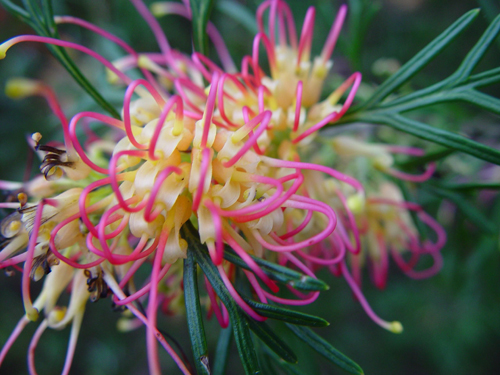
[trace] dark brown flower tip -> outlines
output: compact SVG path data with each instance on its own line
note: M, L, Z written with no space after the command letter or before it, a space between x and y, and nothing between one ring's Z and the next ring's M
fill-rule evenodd
M97 272L96 276L93 276L92 272L88 269L83 271L87 278L87 282L88 290L91 293L90 298L90 302L96 302L102 298L107 298L108 294L108 289L107 285L102 277L102 272Z
M41 255L34 258L32 266L30 273L30 278L34 281L38 281L46 275L51 272L51 267L59 264L59 260L49 249L46 253Z

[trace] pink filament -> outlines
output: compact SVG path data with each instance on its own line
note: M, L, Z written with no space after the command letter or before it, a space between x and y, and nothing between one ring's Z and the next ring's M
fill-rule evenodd
M131 99L137 86L141 85L145 87L151 94L160 108L165 105L165 101L152 85L148 82L142 79L137 79L132 82L127 88L124 99L123 110L123 118L125 130L128 138L131 143L136 147L140 149L146 149L149 147L147 145L143 145L137 142L133 134L131 126L130 111L130 105Z
M32 230L30 236L28 244L27 255L26 260L24 264L24 269L22 277L22 289L23 299L25 302L25 307L27 302L31 306L30 287L30 275L33 263L33 259L38 236L39 230L42 224L43 209L45 205L49 205L55 207L58 205L57 201L53 199L42 199L39 203L36 212Z
M268 38L266 34L262 33L258 33L254 38L253 44L252 55L252 64L256 80L260 82L263 74L259 64L259 47L261 40L266 50L271 70L271 76L274 71L276 66L276 59L273 44Z
M42 335L48 326L48 322L45 318L35 332L30 343L28 350L28 370L31 375L37 375L35 364L35 350Z
M215 265L219 265L222 264L223 257L224 253L223 234L222 221L220 215L218 214L218 210L216 205L212 203L208 198L204 202L205 207L210 211L212 217L215 233L216 238L215 239L215 254L211 252L210 253L211 258Z
M272 111L265 111L252 119L246 124L244 126L249 128L253 128L260 123L260 125L257 129L255 133L250 136L249 138L232 158L226 162L223 163L224 168L228 168L234 165L252 146L256 144L258 139L262 134L267 129L272 115Z
M69 134L71 138L72 143L76 151L84 163L96 172L104 174L108 174L108 169L100 167L90 160L87 156L85 152L79 142L76 133L76 125L81 118L87 117L95 119L103 122L109 125L116 127L120 129L124 129L123 124L121 121L107 116L92 112L80 112L71 119L69 126Z
M147 23L151 29L155 37L162 52L166 59L171 59L171 49L168 42L166 37L161 27L155 17L151 13L148 8L143 2L142 0L130 0Z
M112 63L99 54L86 47L79 45L75 43L65 41L53 38L46 37L33 35L23 35L12 38L5 43L9 43L9 45L13 45L22 42L37 42L49 44L67 48L75 49L82 52L87 54L94 58L100 62L118 76L122 81L126 83L130 83L131 79L122 72L115 67Z
M222 313L217 301L217 297L213 288L206 277L204 277L205 282L205 286L211 303L211 306L219 323L222 328L227 328L229 323L229 318L228 313L226 308L222 303Z
M200 177L198 187L193 198L192 209L193 211L197 211L199 206L204 189L206 176L208 171L209 165L211 161L211 150L208 148L204 148L201 153L202 157L200 168Z
M311 6L308 9L305 17L300 39L299 45L297 53L297 68L303 59L303 54L305 59L309 59L312 41L314 27L315 15L315 8Z
M157 195L165 179L170 176L172 172L179 175L183 172L180 168L173 166L169 166L164 169L156 176L154 184L151 190L150 196L147 201L145 208L144 218L147 222L151 222L156 219L160 212L156 212L153 216L151 216L153 205Z
M267 165L280 168L289 168L298 169L315 170L327 174L340 181L348 184L354 187L358 192L363 193L364 191L363 187L361 183L355 179L351 177L333 169L323 166L311 163L298 162L275 159L269 157L263 156L262 159Z
M300 81L297 83L296 96L296 101L295 116L294 121L293 132L297 131L299 126L300 116L301 107L303 91L303 83L304 82Z
M19 321L6 342L3 346L1 351L0 354L0 367L3 362L8 352L14 343L22 332L26 326L30 321L29 320L26 316L23 316Z
M116 169L116 165L118 161L121 156L126 155L140 158L145 156L146 152L145 151L131 150L125 150L117 153L112 156L110 161L108 170L110 179L110 183L120 206L123 209L127 212L138 212L144 208L144 202L134 207L129 206L125 201L121 192L119 188L117 174L118 176L118 172Z
M387 322L382 319L373 311L365 297L362 292L358 286L352 278L344 261L341 265L342 274L347 282L352 291L364 310L367 315L377 324L384 328L387 326Z
M147 309L147 316L149 320L149 323L147 331L147 345L149 369L153 374L161 374L161 370L159 360L154 327L156 327L157 317L158 284L161 280L160 275L161 263L162 261L166 243L168 238L168 231L163 231L160 237L158 248L155 254L151 275L149 299Z
M246 251L240 246L238 242L231 237L228 233L224 233L224 238L228 244L237 254L250 268L273 292L276 293L279 291L279 288L274 281L271 280L258 265Z
M165 349L177 365L184 375L191 375L191 374L177 354L168 343L165 339L163 335L158 331L157 327L148 320L132 303L126 305L129 310L140 320L145 324L147 328L153 330L154 334L156 338ZM117 297L122 300L122 299L126 298L125 294L123 291L112 277L113 276L105 274L103 276L107 284Z
M242 309L246 313L255 320L260 321L264 321L268 319L260 315L255 312L241 297L237 292L230 281L222 265L218 265L217 268L222 279L227 289L234 300Z
M436 162L431 162L425 172L419 175L415 175L406 173L392 168L385 170L385 172L393 176L402 180L413 182L424 182L428 180L432 176L436 169Z
M148 155L151 160L157 160L160 158L155 156L154 152L155 152L157 142L167 117L171 110L174 105L177 107L175 112L176 116L175 122L183 122L183 104L182 99L176 95L171 97L167 103L163 108L159 118L152 138L150 142Z
M347 11L347 6L343 4L339 9L339 10L326 41L321 54L321 57L324 63L325 63L329 60L334 49L339 35L343 25Z
M306 130L301 134L292 140L293 143L297 143L308 136L317 131L329 123L335 122L341 118L347 111L350 107L353 101L361 82L362 77L360 72L356 72L351 75L336 91L343 93L347 90L348 87L352 85L351 89L341 109L338 113L333 111L332 113L310 128Z

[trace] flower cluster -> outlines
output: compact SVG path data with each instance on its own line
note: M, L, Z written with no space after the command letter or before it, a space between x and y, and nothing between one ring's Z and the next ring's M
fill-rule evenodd
M323 85L332 65L330 59L348 9L341 6L319 57L311 58L315 8L308 9L299 38L288 6L283 0L268 0L261 4L256 15L259 33L255 36L251 55L244 58L238 73L216 29L210 23L207 30L219 54L222 68L198 52L188 56L172 49L152 14L140 0L131 0L150 25L158 41L161 53L138 53L118 37L76 17L56 17L57 24L72 23L95 32L121 46L128 55L113 63L86 47L71 42L28 34L10 39L0 46L1 58L11 46L21 42L38 42L74 49L94 57L107 68L110 82L126 85L120 120L97 112L79 112L68 121L51 89L40 82L13 79L6 90L10 97L43 96L61 122L65 144L43 143L39 132L32 135L32 147L42 159L40 170L44 175L24 184L2 181L0 188L16 194L19 203L5 202L0 207L17 209L0 224L4 240L0 254L0 267L22 271L22 290L26 316L22 318L0 354L0 362L28 322L43 318L30 346L33 350L45 329L73 326L64 373L68 374L87 300L95 301L111 295L114 303L131 311L136 320L122 321L121 327L135 327L139 321L146 326L150 372L160 373L156 342L160 341L184 373L190 372L156 327L157 309L176 313L182 293L182 268L178 259L186 258L188 244L180 231L189 221L196 229L228 291L244 312L257 321L266 319L248 305L233 286L234 267L224 260L225 248L230 247L249 267L246 277L259 301L296 305L312 303L320 292L302 293L289 286L297 299L279 297L279 288L250 255L295 268L313 278L315 269L325 266L345 278L369 315L380 325L396 333L403 329L398 322L384 322L373 312L360 291L360 266L368 255L376 286L385 285L389 252L405 272L418 278L437 271L440 263L439 251L446 240L442 228L416 204L405 202L396 186L388 181L387 175L418 182L429 178L435 167L431 165L422 176L409 176L392 168L392 153L422 154L420 149L370 144L351 137L335 137L327 145L339 156L338 169L330 168L328 159L315 164L304 160L316 146L316 135L320 129L339 120L351 106L362 79L357 71L322 101ZM207 281L208 305L224 328L228 324L228 313ZM189 5L166 3L153 6L154 15L173 13L190 18ZM410 212L438 233L436 242L419 240ZM153 263L150 276L145 284L136 288L133 275L147 262ZM432 254L436 266L425 272L413 270L422 254ZM371 162L366 175L352 171L353 160L360 157ZM44 278L44 288L34 302L30 295L30 281ZM57 306L57 300L70 283L71 297L68 307ZM110 127L106 136L98 137L89 127L96 122ZM126 72L136 67L144 74L142 79L131 79ZM365 185L359 181L378 173L383 176ZM29 369L34 374L34 350L29 351ZM147 300L146 315L134 303ZM262 66L261 45L266 53L267 65ZM412 254L409 261L404 258L405 252ZM88 135L82 140L80 128Z

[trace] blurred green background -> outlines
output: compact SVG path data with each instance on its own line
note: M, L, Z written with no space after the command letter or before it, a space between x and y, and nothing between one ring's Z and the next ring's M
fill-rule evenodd
M390 273L388 286L383 292L376 289L365 274L364 291L373 308L382 318L401 321L406 329L401 336L389 333L372 323L353 298L345 282L323 271L318 275L332 286L315 304L302 309L323 317L332 323L329 327L318 331L333 345L360 364L367 374L496 374L500 366L498 351L500 344L500 255L498 243L498 225L500 221L500 200L495 192L467 194L464 199L480 209L496 226L496 234L488 234L457 211L444 218L449 239L444 251L444 269L432 279L416 281L407 278L394 266ZM346 75L355 68L362 71L367 89L383 81L373 64L382 57L404 63L466 11L481 6L482 12L470 29L412 81L413 88L425 87L444 78L452 72L500 9L500 4L493 0L401 0L367 1L350 1L351 8L358 6L364 10L358 24L346 23L334 56L334 73ZM144 328L130 333L118 333L115 328L119 313L112 312L109 299L88 306L71 373L77 375L147 374ZM14 102L0 93L0 179L18 180L23 178L29 154L25 136L39 130L46 139L62 139L57 120L39 97ZM0 63L0 88L9 77L18 76L37 78L55 87L68 117L85 109L99 110L58 64L43 45L25 44L12 48ZM122 0L95 1L68 0L54 2L55 13L73 15L90 21L122 37L139 51L158 51L150 31L129 2ZM461 104L439 106L419 115L428 116L430 123L465 133L496 147L500 145L499 118ZM252 25L238 21L228 15L228 3L238 3L249 11L238 15L244 20L251 20L260 1L217 1L211 18L220 31L238 66L242 56L251 53ZM4 343L23 312L21 300L19 275L8 277L1 274L0 279L0 345ZM40 374L56 374L62 369L69 330L46 331L37 349L37 366ZM299 31L308 5L315 5L317 9L313 52L320 51L340 2L323 0L311 1L289 0ZM0 374L27 374L26 352L36 325L32 323L17 341L0 369ZM71 25L63 25L60 29L61 37L88 45L111 60L123 55L119 49L102 39ZM480 168L490 176L500 177L499 170L458 154L439 167L441 175L452 180L457 172L476 177ZM120 89L110 88L104 81L104 70L89 58L75 54L74 58L85 74L118 109L123 94ZM191 51L189 21L170 15L160 21L172 46L187 52ZM306 374L339 374L344 373L309 350L298 351L300 366ZM190 357L189 341L185 317L161 317L159 326L176 338ZM0 40L20 34L33 31L0 8ZM500 40L483 60L482 67L497 67L500 60ZM215 320L207 324L211 355L214 354L219 329ZM227 374L241 374L237 351L233 348ZM437 213L439 202L423 194L419 197L433 215ZM168 355L163 352L164 374L179 374ZM293 338L286 336L293 347L301 345ZM499 92L499 87L491 87L489 93Z

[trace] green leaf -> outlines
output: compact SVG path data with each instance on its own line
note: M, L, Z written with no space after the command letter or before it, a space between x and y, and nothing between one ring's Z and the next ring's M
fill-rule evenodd
M494 41L500 31L500 15L498 15L491 23L476 44L467 55L459 67L451 77L450 75L450 80L455 84L465 82L482 58L487 50Z
M318 335L308 328L287 324L288 328L298 337L310 346L317 352L322 355L330 361L351 374L355 374L359 375L364 373L360 366L342 353L340 352Z
M354 110L365 109L371 108L382 101L388 96L409 80L432 60L462 32L464 31L477 16L479 12L478 8L468 12L461 17L410 60L405 64L394 74L385 81L374 93L370 99Z
M493 84L500 81L500 67L498 67L487 71L470 76L468 80L464 84L464 86L475 87L480 87Z
M500 115L500 99L491 96L480 92L476 90L469 90L458 93L457 98L475 105L498 115Z
M396 167L404 169L412 169L429 163L435 161L440 160L452 154L456 150L447 148L443 149L444 148L438 148L440 149L431 151L420 157L414 157L407 160L403 162L396 163Z
M227 309L232 323L233 331L235 340L246 375L253 375L259 373L259 366L254 346L251 337L247 317L238 307L228 291L220 277L217 269L210 259L206 246L201 244L196 230L189 221L182 227L182 235L188 244L188 253L192 252L197 262L217 294Z
M257 34L258 30L255 19L254 15L250 12L248 8L237 2L232 1L228 0L223 0L216 3L217 10L229 17L237 21L249 31L253 35Z
M195 50L201 53L206 56L208 55L208 38L206 30L211 11L212 11L214 0L189 0L191 9L192 16L193 38Z
M328 326L330 324L327 321L319 317L284 308L258 302L245 298L244 297L245 302L251 307L258 313L263 316L273 319L287 322L292 324L299 325L309 326L320 327Z
M473 223L480 229L487 233L493 234L498 233L498 229L496 225L492 222L484 215L482 211L472 204L467 201L463 196L455 192L451 192L439 187L429 184L425 184L423 187L436 195L449 200L453 202L462 213Z
M224 329L221 329L216 349L216 352L214 364L212 371L212 375L224 375L225 373L227 362L230 346L232 336L232 332L231 323L229 323L228 327Z
M472 191L485 189L483 190L500 190L500 183L496 182L491 182L489 183L472 183L450 184L441 184L440 187L444 189L451 190L467 192Z
M302 291L322 291L330 289L327 284L321 280L310 277L301 273L254 256L250 255L253 259L271 279L282 282ZM251 269L246 262L237 255L233 250L226 246L224 252L224 259L242 268L251 271Z
M250 328L267 346L270 349L275 353L281 358L287 362L292 363L297 363L297 358L294 352L289 348L287 344L280 339L271 329L266 323L256 321L249 317L247 320Z
M0 0L7 10L19 17L34 29L37 34L47 37L53 37L57 38L57 29L53 19L51 4L49 0L43 0L43 13L36 1L30 0L22 0L27 10L27 11L13 4L7 0ZM97 104L115 118L121 119L120 114L116 110L95 88L87 79L69 56L64 48L57 46L47 44L48 49L75 80L93 99ZM51 22L47 18L52 18ZM45 5L49 5L48 9Z
M196 370L198 374L210 374L208 358L208 352L200 303L197 279L197 266L192 253L188 251L187 257L184 261L184 272L183 279L185 302L186 311L189 333L191 341Z
M291 364L282 360L279 356L268 348L264 346L264 351L266 355L270 357L276 361L277 365L279 365L282 370L286 372L286 374L293 375L307 375L301 370L300 370L298 366L294 364Z
M500 151L484 145L454 133L428 125L418 121L409 119L397 114L385 115L368 115L359 117L362 121L374 123L385 124L398 130L441 145L450 148L469 154L483 160L500 165Z
M0 0L0 2L6 10L22 20L24 22L28 23L31 18L28 12L27 12L23 9L17 5L8 0Z

